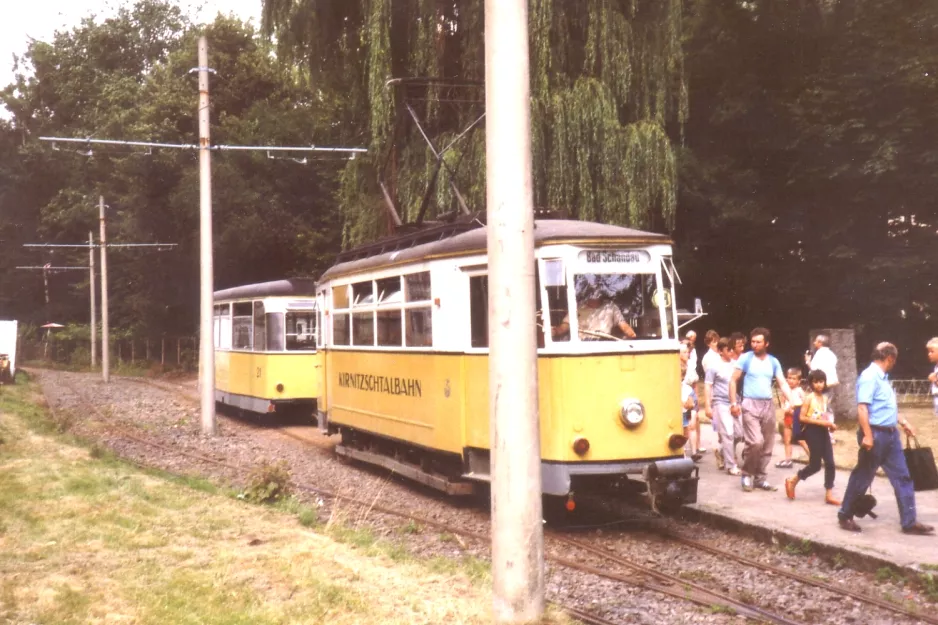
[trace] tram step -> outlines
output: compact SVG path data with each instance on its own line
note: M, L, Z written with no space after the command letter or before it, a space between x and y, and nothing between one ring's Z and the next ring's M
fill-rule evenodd
M488 473L483 473L469 472L461 476L462 478L470 480L481 481L489 483L491 482L491 477Z
M371 464L383 467L409 479L416 481L451 495L471 495L474 491L473 485L467 482L453 481L441 476L425 472L415 465L407 464L383 455L347 447L342 445L336 445L336 454Z

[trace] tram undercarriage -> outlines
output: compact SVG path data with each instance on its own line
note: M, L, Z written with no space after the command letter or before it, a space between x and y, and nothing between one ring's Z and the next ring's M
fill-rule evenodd
M632 461L599 465L542 463L542 488L544 495L566 503L567 510L573 510L576 496L610 496L628 499L635 497L645 498L654 511L670 511L682 505L696 503L699 470L690 458L667 458L649 461ZM339 456L387 469L406 478L451 495L472 495L486 489L491 480L489 468L488 450L467 449L463 458L341 426L342 441L335 449Z

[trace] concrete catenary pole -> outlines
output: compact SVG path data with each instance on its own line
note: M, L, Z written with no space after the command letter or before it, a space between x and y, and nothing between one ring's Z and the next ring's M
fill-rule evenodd
M207 39L203 35L198 42L198 65L199 107L198 111L199 133L200 192L200 357L199 363L200 377L201 421L203 434L212 435L216 433L215 401L214 396L215 381L213 323L213 273L211 175L211 152L210 133L208 48Z
M94 249L93 232L89 231L89 268L90 290L90 322L91 364L92 370L96 365L97 338L96 323L96 285L95 272Z
M489 267L489 365L491 437L491 476L493 607L495 620L501 624L539 621L544 611L544 578L537 365L535 325L535 276L529 92L528 24L528 0L485 0L487 235Z
M101 359L102 367L102 378L105 383L109 383L109 340L108 295L107 258L106 221L104 198L99 195L99 213L100 231L99 235L101 270L101 307L102 341Z

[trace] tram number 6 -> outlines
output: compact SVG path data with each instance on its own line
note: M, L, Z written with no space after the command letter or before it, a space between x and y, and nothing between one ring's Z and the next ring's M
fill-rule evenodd
M262 376L262 369L261 367L257 367L256 370L256 378L260 379Z

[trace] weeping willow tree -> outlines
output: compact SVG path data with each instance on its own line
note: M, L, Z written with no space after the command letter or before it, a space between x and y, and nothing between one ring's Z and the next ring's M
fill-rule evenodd
M682 0L530 0L530 42L535 205L583 219L657 230L673 229L676 203L677 171L673 141L681 135L688 108L682 51ZM345 139L364 141L369 147L369 158L350 162L342 174L339 197L346 219L346 243L369 240L386 232L383 201L377 182L379 172L390 172L390 190L406 221L414 219L423 202L427 183L436 170L436 162L414 124L401 124L403 101L386 83L390 77L444 77L467 82L484 80L483 0L264 0L263 27L268 36L276 36L280 57L303 68L311 88L326 99L340 100L345 107L337 122ZM431 218L454 209L455 198L449 183L453 175L471 210L485 210L484 128L468 134L445 158L450 167L440 170L427 216ZM482 111L475 105L453 106L437 97L441 93L430 85L419 110L437 146L447 145Z

